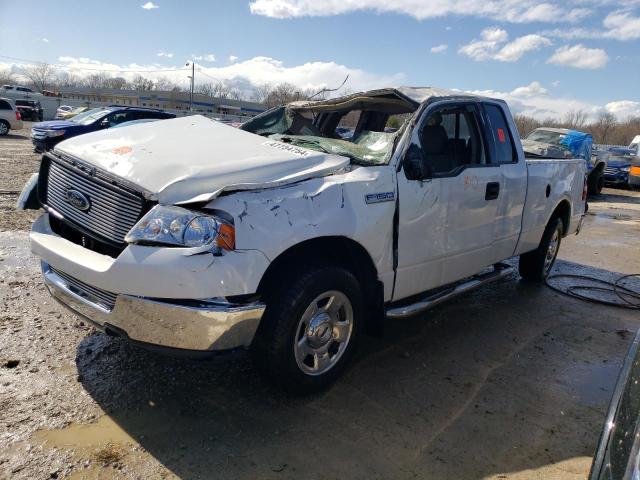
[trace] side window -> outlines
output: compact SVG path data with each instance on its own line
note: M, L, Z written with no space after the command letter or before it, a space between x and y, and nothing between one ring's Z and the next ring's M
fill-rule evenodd
M485 103L484 107L487 113L489 119L491 132L493 136L495 148L495 152L491 159L491 163L496 163L500 164L517 162L517 156L515 150L512 136L502 109L495 105Z
M420 131L420 141L425 160L434 175L444 176L453 174L461 167L467 165L475 165L483 163L482 144L479 132L476 109L472 106L466 106L462 105L443 108L429 114Z
M109 126L114 126L127 121L131 120L131 112L125 111L123 112L116 112L109 115L107 119Z
M4 100L0 100L0 110L12 110L11 104L8 102Z

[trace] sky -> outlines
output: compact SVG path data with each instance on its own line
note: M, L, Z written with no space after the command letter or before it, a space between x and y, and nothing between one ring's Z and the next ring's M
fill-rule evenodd
M102 71L130 79L138 72L150 78L165 77L187 86L189 72L184 63L196 61L196 83L220 80L245 91L265 83L289 82L308 89L339 86L348 73L347 90L356 91L387 86L433 86L470 91L507 99L513 111L538 117L559 116L573 110L583 110L593 118L607 111L621 119L640 113L640 0L502 0L231 0L189 1L155 0L66 1L62 2L0 0L0 69L7 68L17 73L27 64L37 61L56 65L58 69L83 76Z

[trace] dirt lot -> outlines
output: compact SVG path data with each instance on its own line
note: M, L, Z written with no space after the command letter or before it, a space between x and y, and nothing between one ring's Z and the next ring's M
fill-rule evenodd
M330 391L311 398L291 399L268 385L253 368L245 353L209 361L178 360L148 353L94 331L51 301L40 282L37 261L29 254L27 228L34 214L12 211L15 193L38 166L39 157L31 153L27 129L0 139L1 198L0 241L0 479L88 478L371 479L381 478L470 479L585 479L619 367L640 321L637 312L589 304L564 297L545 287L524 284L514 276L416 318L389 324L383 339L365 338L352 368ZM583 233L564 240L557 269L611 278L614 272L640 272L640 194L608 189L592 206Z

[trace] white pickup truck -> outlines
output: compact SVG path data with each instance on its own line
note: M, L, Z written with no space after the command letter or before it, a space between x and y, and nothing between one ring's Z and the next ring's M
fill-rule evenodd
M32 251L41 258L45 284L56 299L103 330L140 345L196 355L250 346L258 364L285 388L306 393L330 384L350 361L358 335L366 331L379 332L383 321L419 313L446 299L512 273L513 267L501 261L520 255L519 274L527 280L544 280L554 262L562 237L579 231L586 207L585 167L583 159L525 160L513 120L504 101L437 89L404 87L366 92L324 101L298 102L269 110L236 129L198 115L87 134L60 143L44 156L39 174L25 188L18 204L25 208L43 208L46 212L36 221L30 235ZM385 132L386 121L395 114L406 120L395 133ZM335 133L348 119L356 128L346 140Z

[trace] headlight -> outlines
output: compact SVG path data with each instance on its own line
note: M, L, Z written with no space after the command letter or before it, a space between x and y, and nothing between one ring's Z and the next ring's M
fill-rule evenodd
M65 134L65 130L45 130L46 133L48 137L56 137L61 136Z
M630 171L630 167L621 167L620 170L624 172L628 172Z
M235 230L233 226L224 220L199 212L193 211L179 207L157 205L136 224L127 235L125 239L128 243L135 243L185 247L197 247L210 246L218 250L233 250L235 246Z

